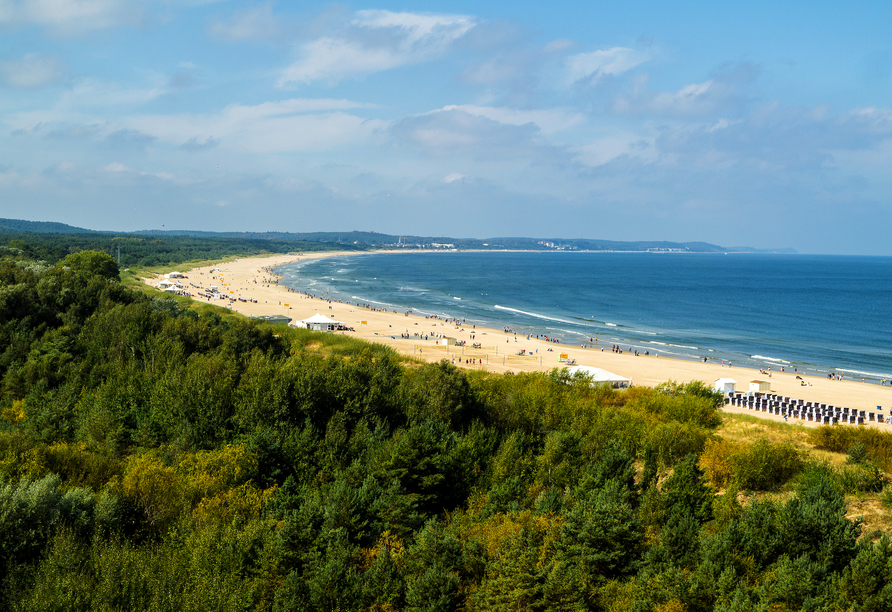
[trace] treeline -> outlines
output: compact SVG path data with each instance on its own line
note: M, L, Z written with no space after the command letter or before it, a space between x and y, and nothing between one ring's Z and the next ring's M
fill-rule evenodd
M89 250L106 252L117 260L119 252L121 267L145 267L173 265L189 261L218 260L235 255L247 256L270 253L308 252L332 250L357 250L358 246L313 241L281 240L218 237L214 238L186 236L152 236L132 234L94 233L28 233L0 231L0 244L7 245L4 250L13 249L24 257L54 263L72 253Z
M756 450L725 445L716 436L721 398L700 383L616 391L559 373L508 375L463 372L449 364L406 363L387 348L340 336L269 326L205 310L182 309L172 300L148 297L120 286L114 260L104 253L78 252L47 268L15 253L0 260L0 610L588 610L631 611L886 610L892 608L892 544L860 537L860 520L847 518L843 490L830 472L822 473L779 444ZM780 501L746 496L743 490L789 486L793 493Z

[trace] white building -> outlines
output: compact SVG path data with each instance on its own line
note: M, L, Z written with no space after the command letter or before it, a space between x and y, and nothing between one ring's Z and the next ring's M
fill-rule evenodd
M766 381L756 380L752 380L749 384L749 390L757 392L770 392L770 382Z
M302 326L315 331L335 331L341 323L318 313L311 317L297 322L296 326Z
M714 384L714 390L724 393L734 393L736 390L736 380L729 378L722 378L716 380Z

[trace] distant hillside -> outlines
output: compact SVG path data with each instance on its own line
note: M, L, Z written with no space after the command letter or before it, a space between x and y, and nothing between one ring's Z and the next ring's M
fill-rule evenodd
M594 239L503 237L480 239L422 236L392 235L374 232L355 231L343 232L215 232L195 230L139 230L124 236L143 237L191 238L248 242L252 247L267 242L265 250L276 251L287 245L288 250L307 249L307 243L317 243L357 249L372 248L413 248L483 250L591 251L720 253L724 252L773 253L797 253L793 248L761 249L744 246L726 247L703 242L633 241L621 241ZM46 234L112 234L109 232L96 232L59 223L0 219L0 233L28 232Z
M63 223L53 222L33 221L9 219L0 219L0 232L7 232L12 233L21 232L69 234L70 233L96 233L92 230L71 226Z
M793 248L761 249L744 246L726 247L703 242L690 242L682 243L663 241L622 241L587 239L500 237L481 239L401 235L391 235L373 232L352 231L348 232L310 232L300 233L278 232L215 232L180 230L142 230L138 234L232 238L256 240L294 240L343 244L350 244L372 248L395 247L448 248L465 249L560 250L612 251L635 252L639 251L716 253L729 252L772 253L797 253Z

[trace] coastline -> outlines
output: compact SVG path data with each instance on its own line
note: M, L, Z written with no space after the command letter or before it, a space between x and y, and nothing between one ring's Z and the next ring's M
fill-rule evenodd
M598 367L632 380L633 384L652 387L669 380L685 383L698 379L710 385L718 378L735 378L738 391L747 391L751 379L770 381L772 392L790 397L871 411L882 405L885 412L892 404L892 387L847 380L839 381L811 375L802 376L809 386L802 386L794 373L773 372L770 378L761 375L758 369L725 366L662 356L612 352L610 344L599 343L592 348L556 343L490 328L467 326L419 315L366 308L346 303L329 301L297 292L277 283L279 277L272 271L279 266L304 260L363 253L349 252L330 252L246 258L190 270L186 273L185 286L193 282L206 288L213 283L236 298L255 301L236 301L227 307L246 316L283 315L297 321L319 313L339 321L356 330L352 332L337 332L386 345L401 353L424 361L433 362L446 358L463 368L503 372L547 371L565 366L557 359L563 353L577 364ZM467 343L465 347L435 344L434 333ZM402 249L375 253L431 252ZM782 420L782 417L760 413L758 417ZM154 287L162 278L157 277L145 281ZM732 409L725 407L730 412L751 413L745 409ZM792 420L789 422L811 426L815 424ZM481 343L481 348L471 348L472 343ZM219 267L219 273L209 272ZM196 296L197 301L209 301Z

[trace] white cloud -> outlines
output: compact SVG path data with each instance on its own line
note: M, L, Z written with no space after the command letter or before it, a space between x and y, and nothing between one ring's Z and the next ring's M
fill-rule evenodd
M500 107L486 107L471 105L448 105L439 110L443 111L458 110L476 116L484 117L500 123L519 126L533 123L546 133L550 133L566 129L582 122L585 117L581 114L558 109L554 110L522 110Z
M567 75L569 84L584 82L595 82L606 75L614 76L628 71L651 58L647 53L626 47L615 47L610 49L578 54L570 56L566 59Z
M404 12L396 13L385 10L364 10L358 12L353 24L366 28L394 28L402 31L402 46L410 46L422 42L425 46L437 44L448 44L459 38L469 31L476 23L471 17L458 15L417 14Z
M580 163L593 167L602 165L623 155L637 158L645 162L650 162L656 159L657 153L653 146L652 139L643 139L633 134L617 134L604 137L575 149L576 158Z
M58 82L63 76L65 72L65 67L62 61L55 57L44 56L36 54L27 54L21 59L0 61L0 76L9 87L20 89L37 89Z
M92 79L83 79L67 93L60 98L59 108L74 108L112 106L137 106L156 99L167 92L167 88L159 82L156 86L142 87L123 87L113 83L109 83Z
M443 178L442 181L447 184L463 179L465 176L459 173L451 173Z
M21 24L35 24L61 33L70 34L136 23L142 19L142 0L8 0L0 6L0 23Z
M661 112L684 112L699 107L704 99L712 92L710 91L713 85L713 81L709 80L702 83L690 84L673 93L666 92L662 92L653 97L651 104L652 109Z
M307 83L318 80L337 80L349 76L379 72L399 66L407 62L406 56L385 48L368 48L358 43L332 38L323 38L304 45L304 59L289 66L283 73L279 81L281 86L292 82Z
M192 114L137 117L127 120L128 127L189 149L197 143L218 143L221 148L236 149L256 153L325 150L367 138L387 125L382 121L366 119L343 111L356 108L365 108L369 105L344 100L322 99L293 99L250 106L232 105L215 114Z
M358 11L355 18L345 28L341 35L320 37L301 46L299 60L285 69L279 80L280 85L318 81L336 82L345 78L376 73L409 64L424 62L443 55L452 43L467 33L477 23L468 16L407 13L398 13L381 10Z
M387 132L397 144L419 149L433 158L456 156L474 160L476 164L485 164L493 167L498 166L504 170L517 164L517 160L525 160L540 167L561 165L572 161L565 147L553 145L538 134L539 128L531 122L518 119L515 123L502 122L488 117L483 114L473 114L460 107L454 107L405 118L392 124Z
M261 40L280 35L280 28L276 16L273 15L271 2L266 2L254 8L236 13L229 22L215 21L209 27L209 32L213 35L224 40L232 41Z

